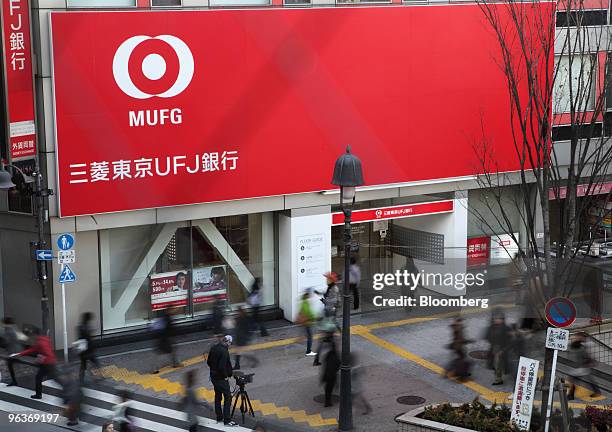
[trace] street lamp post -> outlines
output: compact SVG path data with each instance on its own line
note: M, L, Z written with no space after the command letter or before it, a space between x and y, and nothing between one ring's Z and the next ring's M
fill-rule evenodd
M33 192L30 194L36 198L36 202L34 208L35 216L37 220L38 238L35 244L36 249L46 249L46 242L44 238L44 224L47 218L44 209L44 198L53 194L53 191L42 186L42 175L38 170L32 174L32 177L28 176L20 169L13 165L6 165L17 171L22 177L25 184L33 184ZM42 328L43 334L48 335L49 329L49 311L47 285L47 273L46 262L37 260L37 279L40 285L41 289ZM13 176L6 170L0 162L0 190L7 190L16 186L12 180Z
M342 296L343 298L341 370L339 422L339 430L346 431L353 429L352 414L350 347L350 311L351 295L349 291L349 275L351 244L351 215L355 197L355 187L364 184L361 161L349 151L351 146L347 146L346 152L336 160L333 175L332 184L340 186L340 202L344 217L344 248L345 260Z

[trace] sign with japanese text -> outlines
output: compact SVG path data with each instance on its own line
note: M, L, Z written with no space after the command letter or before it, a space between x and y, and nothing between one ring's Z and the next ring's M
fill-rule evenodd
M36 143L35 118L30 28L30 12L28 0L2 0L2 13L4 68L8 121L9 144L8 153L11 162L36 157Z
M467 238L467 267L475 267L488 264L490 248L490 238L487 236L483 236L481 237Z
M197 304L210 302L217 298L225 299L227 296L226 265L217 266L194 268L193 273L193 304Z
M187 305L189 291L189 274L187 270L182 271L153 274L149 277L151 308L153 311L176 307L182 307Z
M569 336L570 334L568 330L551 327L550 326L547 330L546 342L545 346L549 349L565 351L568 349L569 341Z
M395 206L389 207L353 211L351 217L351 223L355 224L360 223L373 221L393 219L432 214L450 213L454 211L454 200L446 200L444 201L430 202ZM342 212L332 213L332 225L340 225L344 224L344 215Z
M530 426L531 417L535 396L539 365L539 361L520 356L511 410L511 422L522 430L528 431Z
M75 11L50 13L52 47L57 161L60 217L329 190L332 164L349 143L362 161L368 186L475 175L474 141L482 137L482 123L495 133L495 157L501 172L519 169L512 138L506 80L493 55L499 51L497 39L488 29L478 4L429 7L308 8L304 9L283 8L173 11ZM440 101L460 101L460 109L453 110L452 121L439 121ZM551 2L524 7L528 13L555 6ZM509 19L505 5L494 5L503 21ZM444 27L444 32L431 32L431 28Z

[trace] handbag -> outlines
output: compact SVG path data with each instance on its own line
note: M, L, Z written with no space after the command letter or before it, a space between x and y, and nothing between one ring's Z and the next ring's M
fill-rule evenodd
M87 350L88 346L88 344L87 340L83 339L78 339L72 344L77 352L79 354Z

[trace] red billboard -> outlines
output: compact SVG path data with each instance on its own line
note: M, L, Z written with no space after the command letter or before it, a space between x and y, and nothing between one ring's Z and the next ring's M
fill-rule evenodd
M486 125L502 170L518 170L512 142L506 79L496 63L499 46L478 5L449 6L162 11L51 12L60 215L69 216L328 190L334 163L348 143L362 160L367 184L372 185L464 176L476 173L474 142L482 137L482 124ZM507 12L504 5L495 5L503 18Z
M2 16L5 82L8 118L9 144L8 154L11 161L34 158L36 154L36 141L34 103L30 27L29 0L3 0L2 5Z
M415 216L419 216L435 214L449 213L454 211L454 200L445 200L442 201L419 203L380 208L353 211L351 217L351 223L357 223L388 219L395 219ZM332 214L332 225L340 225L344 224L344 213L338 212Z
M490 243L490 237L486 236L470 238L467 239L467 268L476 267L486 265L489 263Z

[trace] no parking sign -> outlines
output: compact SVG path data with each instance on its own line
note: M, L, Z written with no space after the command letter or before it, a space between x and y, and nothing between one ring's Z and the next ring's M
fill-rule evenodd
M572 301L563 297L556 297L547 302L545 309L546 320L554 327L566 327L571 325L576 320L576 308Z

